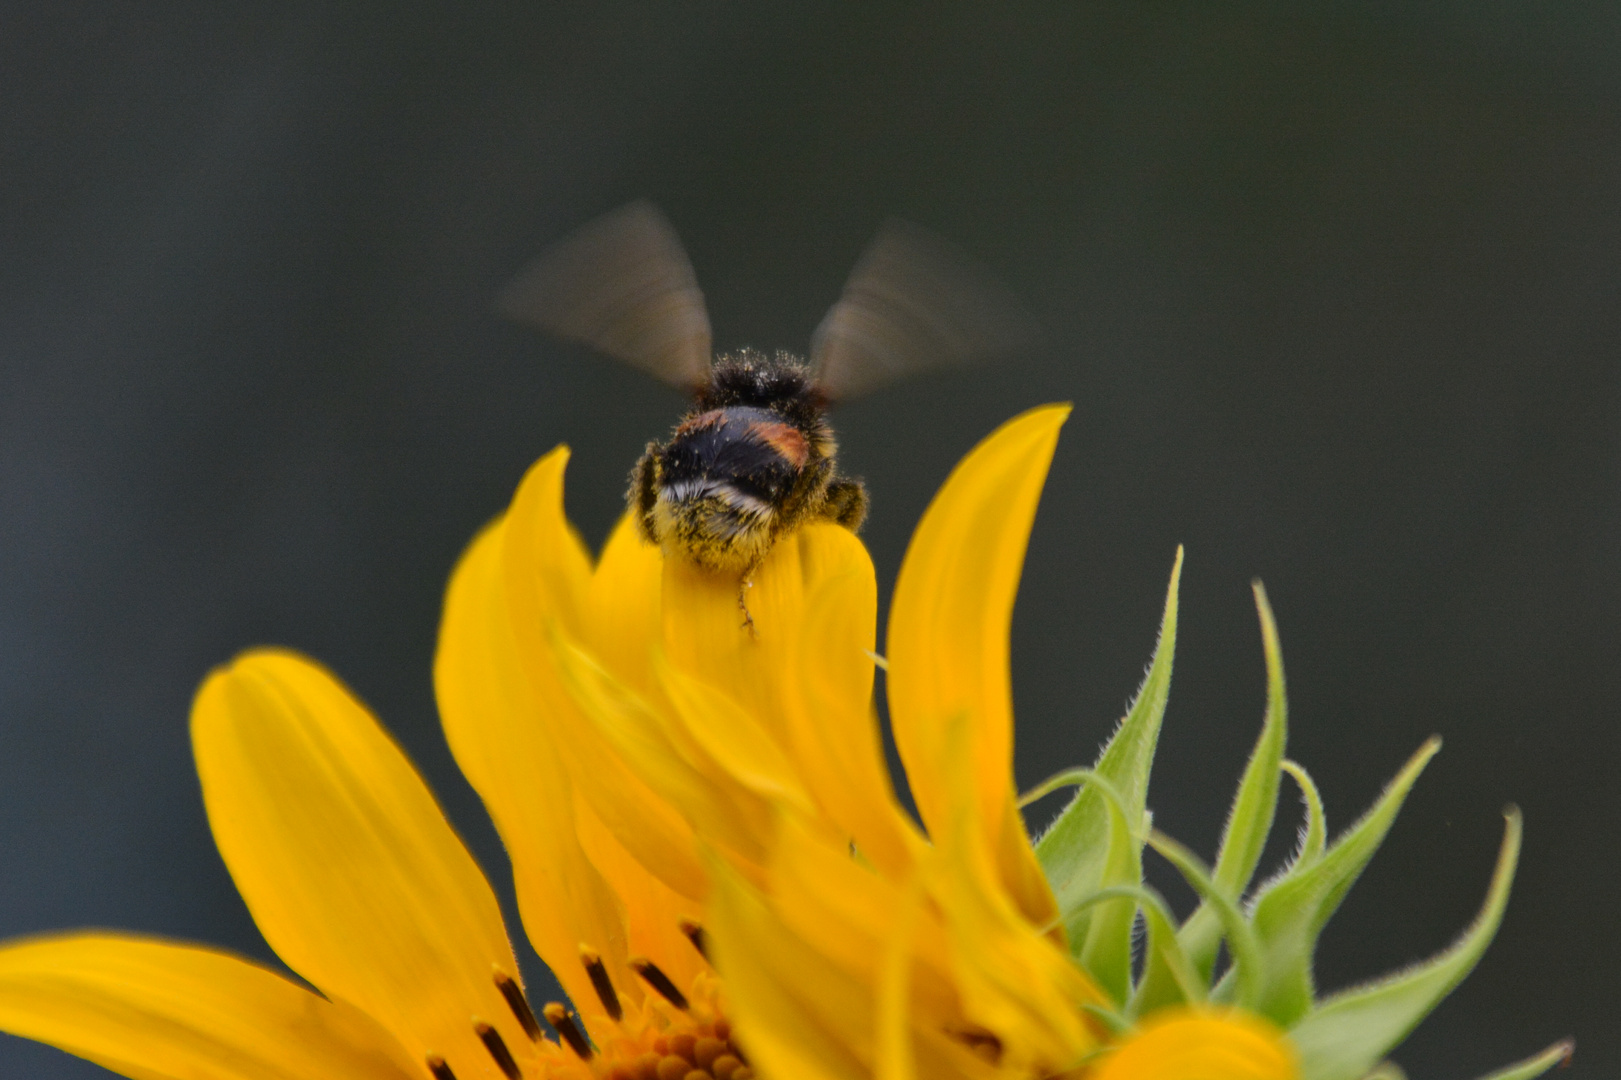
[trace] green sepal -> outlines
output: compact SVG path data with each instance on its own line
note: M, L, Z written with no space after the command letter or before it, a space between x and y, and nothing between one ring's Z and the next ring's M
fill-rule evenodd
M1300 1054L1303 1080L1357 1080L1369 1071L1427 1015L1473 968L1496 932L1505 909L1517 861L1522 831L1519 810L1511 806L1505 813L1505 833L1485 903L1476 919L1455 944L1422 964L1364 986L1328 997L1288 1032Z
M1440 738L1431 738L1413 755L1364 817L1342 835L1326 852L1311 860L1304 857L1311 843L1310 824L1301 859L1261 889L1251 908L1251 919L1264 955L1264 984L1258 1010L1285 1028L1307 1014L1313 1001L1312 963L1317 940L1324 927L1384 839L1414 782L1440 747Z
M1227 942L1233 959L1234 1003L1253 1012L1261 987L1261 956L1259 944L1250 925L1234 899L1215 881L1213 873L1186 847L1158 831L1151 831L1148 838L1149 845L1172 864L1202 899L1201 908L1210 910ZM1198 978L1206 981L1209 976L1199 973Z
M1165 1006L1187 1003L1202 1003L1205 999L1204 988L1175 939L1175 916L1161 895L1150 887L1122 885L1103 889L1089 897L1080 907L1086 908L1123 899L1142 909L1148 929L1148 942L1144 960L1144 975L1123 1015L1129 1020Z
M1125 1007L1132 993L1132 944L1137 909L1133 899L1115 899L1094 905L1087 927L1087 935L1076 957L1081 965L1118 1006ZM1103 871L1102 884L1105 890L1122 886L1138 886L1142 880L1141 841L1134 836L1122 815L1112 814L1108 854Z
M1398 1063L1387 1059L1376 1066L1360 1080L1409 1080L1405 1071Z
M1321 857L1325 849L1327 832L1326 815L1320 793L1305 768L1292 760L1284 760L1281 767L1298 783L1306 809L1306 827L1294 865L1298 867L1308 866Z
M1557 1065L1567 1063L1573 1054L1575 1047L1574 1040L1566 1039L1533 1056L1483 1076L1478 1080L1533 1080Z
M1230 967L1209 991L1208 999L1212 1004L1229 1005L1234 1003L1236 985L1235 974L1237 969Z
M1137 887L1142 879L1140 834L1147 829L1140 820L1135 829L1128 819L1123 797L1109 781L1092 770L1074 769L1053 776L1019 798L1021 808L1066 785L1094 786L1107 808L1109 831L1100 889L1065 913L1066 921L1087 913L1088 936L1077 952L1077 960L1096 983L1109 994L1117 1007L1123 1007L1131 996L1132 938L1136 915L1135 897L1117 891L1120 886Z
M1034 844L1037 857L1056 898L1072 949L1079 955L1113 954L1118 921L1113 912L1095 913L1083 905L1089 896L1116 882L1108 880L1112 873L1125 873L1126 860L1112 847L1110 811L1097 787L1085 785ZM1118 793L1128 823L1144 821L1149 775L1168 697L1175 646L1180 576L1184 551L1179 547L1174 561L1157 645L1147 675L1130 709L1097 760L1094 773L1108 781ZM1108 919L1110 927L1093 937L1091 922ZM1140 882L1140 841L1133 839L1133 857L1137 862ZM1129 969L1130 921L1125 927L1127 965Z
M1206 997L1205 985L1181 948L1176 932L1177 922L1169 906L1157 892L1145 886L1137 890L1147 929L1147 936L1142 975L1128 1011L1134 1016L1142 1016L1169 1005L1202 1003Z
M1287 707L1283 666L1276 624L1263 586L1256 580L1253 587L1262 633L1268 679L1267 704L1263 728L1244 772L1225 829L1212 878L1223 895L1240 898L1249 885L1262 854L1275 815L1281 780L1281 768L1287 736ZM1224 927L1206 900L1185 923L1180 934L1183 947L1203 977L1208 980L1214 967Z

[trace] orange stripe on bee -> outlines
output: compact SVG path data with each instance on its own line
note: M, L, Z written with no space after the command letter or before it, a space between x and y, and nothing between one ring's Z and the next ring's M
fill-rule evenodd
M714 409L691 417L678 424L675 434L679 436L687 435L710 428L721 426L725 420L725 409Z
M761 439L767 443L796 468L804 467L809 455L809 446L803 434L788 423L757 421L749 424L748 429L749 433Z

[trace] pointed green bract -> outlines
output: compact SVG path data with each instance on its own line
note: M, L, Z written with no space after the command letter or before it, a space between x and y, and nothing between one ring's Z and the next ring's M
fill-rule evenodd
M1392 1061L1387 1060L1382 1062L1362 1078L1362 1080L1408 1080L1407 1074L1398 1064Z
M1121 885L1098 890L1083 904L1084 908L1127 899L1142 910L1147 927L1147 942L1144 958L1144 974L1124 1012L1124 1017L1133 1018L1166 1006L1188 1003L1197 1004L1205 1001L1205 992L1195 972L1180 948L1175 935L1176 920L1169 906L1158 892L1147 886Z
M1150 832L1149 844L1173 865L1202 899L1201 909L1210 911L1219 924L1233 958L1234 1004L1253 1010L1261 985L1261 952L1253 930L1233 899L1215 879L1214 875L1185 847L1161 833Z
M1326 816L1319 791L1306 770L1296 762L1284 760L1281 767L1299 784L1307 815L1306 827L1295 865L1301 867L1309 865L1322 855L1325 848L1327 831Z
M1521 823L1518 809L1510 808L1505 814L1505 834L1485 904L1473 924L1454 945L1424 963L1377 982L1334 995L1316 1007L1288 1032L1300 1053L1304 1080L1358 1080L1415 1027L1472 969L1495 934L1507 902L1520 845Z
M1263 587L1254 584L1267 667L1267 705L1263 726L1234 798L1214 868L1152 827L1145 800L1157 737L1166 705L1175 638L1181 553L1179 549L1155 656L1138 696L1094 767L1061 773L1022 797L1021 808L1066 784L1082 788L1036 846L1057 898L1075 959L1109 995L1110 1003L1085 1006L1116 1031L1160 1010L1188 1005L1234 1006L1266 1018L1285 1030L1301 1055L1300 1080L1406 1080L1399 1066L1384 1056L1468 974L1495 933L1507 900L1521 838L1518 812L1510 809L1503 845L1482 912L1456 944L1428 961L1378 981L1319 1000L1311 969L1319 935L1388 833L1410 790L1441 743L1432 738L1416 752L1367 812L1330 845L1322 795L1303 766L1284 758L1288 720L1284 672L1275 621ZM1267 841L1285 772L1300 787L1305 819L1295 856L1245 901ZM1201 903L1181 928L1161 896L1142 882L1142 849L1146 842L1171 863L1196 891ZM1569 1054L1569 1043L1560 1044L1481 1080L1532 1080ZM1233 961L1210 986L1223 941ZM1147 932L1134 964L1134 931L1140 917Z
M1084 905L1090 895L1107 886L1111 868L1119 872L1129 861L1111 848L1110 813L1095 785L1083 788L1034 845L1037 855L1058 902L1073 949L1114 959L1120 951L1090 934L1093 918L1109 918L1112 927L1104 934L1119 934L1121 921L1112 913L1096 913ZM1094 771L1115 786L1133 830L1144 816L1150 770L1169 692L1176 635L1179 584L1184 550L1177 548L1154 658L1135 701L1098 759ZM1129 957L1131 920L1124 920L1125 953ZM1131 840L1135 855L1140 873L1140 839Z
M1574 1041L1566 1039L1556 1043L1540 1053L1479 1078L1479 1080L1532 1080L1558 1065L1567 1063L1573 1054L1575 1048Z
M1176 921L1169 907L1157 892L1144 886L1137 891L1147 930L1142 976L1130 1005L1131 1015L1140 1016L1161 1008L1185 1003L1198 1004L1207 999L1204 984L1182 950L1176 934Z
M1274 819L1281 778L1281 766L1287 738L1287 705L1281 651L1275 621L1263 586L1258 580L1253 586L1261 626L1268 679L1267 704L1262 731L1245 770L1227 822L1213 876L1214 883L1227 897L1241 897L1250 883L1261 856ZM1208 979L1215 963L1223 927L1207 902L1189 920L1181 932L1183 947L1202 975Z
M1093 786L1107 810L1108 831L1105 862L1101 874L1101 887L1064 915L1072 923L1085 915L1089 936L1078 952L1081 964L1120 1007L1125 1005L1132 990L1132 933L1136 915L1135 895L1131 892L1142 880L1140 821L1135 828L1128 818L1123 795L1106 779L1093 770L1075 769L1056 775L1020 797L1021 808L1065 786Z
M1252 907L1252 920L1264 954L1265 985L1259 1001L1259 1011L1285 1028L1305 1015L1311 1008L1314 990L1311 967L1318 935L1384 839L1413 783L1440 747L1440 739L1432 738L1412 757L1367 814L1318 859L1297 861L1291 868L1263 888Z
M1093 905L1085 940L1079 954L1080 962L1118 1006L1125 1006L1131 994L1132 958L1132 933L1136 915L1135 899L1120 898ZM1110 825L1107 852L1100 883L1105 890L1121 886L1137 886L1142 880L1141 843L1127 819L1123 800L1118 796L1110 800Z

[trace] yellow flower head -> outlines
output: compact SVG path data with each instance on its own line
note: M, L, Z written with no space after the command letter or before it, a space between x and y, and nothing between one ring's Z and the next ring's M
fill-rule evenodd
M1046 1080L1357 1080L1470 968L1501 916L1518 833L1514 823L1485 913L1462 942L1434 961L1381 984L1318 1001L1309 971L1316 934L1376 845L1432 747L1419 755L1366 818L1330 847L1309 777L1285 758L1281 660L1263 599L1272 704L1213 869L1147 827L1146 783L1169 680L1176 611L1174 577L1159 649L1142 693L1096 766L1054 779L1082 789L1056 824L1033 845L1013 786L1008 631L1026 540L1066 408L1045 407L1011 420L961 463L920 524L892 597L885 662L876 653L877 585L865 548L840 526L809 524L775 546L739 597L737 582L661 556L623 523L594 561L563 515L563 449L532 467L507 512L476 538L450 581L434 676L446 735L458 762L489 808L511 855L524 928L573 1001L531 1009L491 889L409 762L362 705L322 668L289 652L254 651L210 676L196 698L191 728L206 807L222 856L269 944L316 992L252 962L205 948L104 933L37 939L0 947L0 1028L52 1043L139 1080L749 1080L755 1072L782 1080ZM1286 771L1306 790L1312 813L1300 855L1286 871L1244 900ZM1186 873L1205 903L1180 925L1140 878L1145 843ZM883 757L871 693L876 663L886 663L891 724L922 822L900 809ZM1502 1077L1523 1080L1553 1061L1547 1054ZM1148 930L1139 960L1131 944L1140 921ZM1215 967L1224 940L1234 963Z
M1427 745L1362 821L1331 847L1310 777L1283 757L1286 729L1280 652L1264 596L1259 594L1271 681L1268 716L1213 869L1146 825L1147 778L1168 688L1176 618L1175 574L1159 650L1145 688L1096 767L1057 778L1084 788L1056 824L1032 847L1012 787L1008 629L1029 527L1066 408L1049 407L1013 419L961 463L920 524L895 587L885 651L891 723L923 827L899 810L884 767L870 701L876 600L871 566L862 547L842 529L811 525L777 547L749 584L744 619L733 580L662 559L621 527L594 568L562 517L560 454L536 465L509 513L473 548L452 586L438 672L448 731L488 732L489 705L457 711L445 689L454 677L482 686L524 684L529 712L512 721L565 760L583 813L675 894L702 905L729 1012L754 1060L769 1076L822 1077L1177 1075L1190 1056L1208 1062L1212 1075L1352 1080L1368 1070L1472 967L1501 917L1518 841L1515 815L1483 916L1454 949L1392 980L1319 1001L1309 971L1316 936L1378 843L1434 745ZM1305 843L1293 864L1246 899L1286 772L1306 790L1313 811ZM1151 845L1187 875L1205 903L1182 924L1141 880L1143 846ZM494 808L519 865L532 846L514 838L513 784L479 780L467 752L457 753ZM515 648L459 647L461 617L513 637ZM523 676L479 671L480 659L507 651ZM1134 963L1132 945L1138 923L1147 924L1146 954ZM1223 941L1235 960L1224 973L1215 964ZM669 919L656 904L645 923Z

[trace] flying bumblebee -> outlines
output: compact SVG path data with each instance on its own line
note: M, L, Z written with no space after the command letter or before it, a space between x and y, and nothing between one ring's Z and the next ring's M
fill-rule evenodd
M696 400L665 443L651 442L632 472L627 502L642 536L670 557L684 557L711 571L737 575L743 585L775 542L809 520L830 520L856 531L865 519L869 500L861 481L838 472L835 437L825 415L829 406L921 370L1010 353L1030 341L1032 324L1016 300L949 244L916 226L894 220L885 225L861 257L840 296L812 336L808 363L785 351L769 354L746 348L713 358L710 322L692 267L673 228L655 207L640 200L587 224L548 250L504 289L496 304L501 312L640 368L693 394Z

